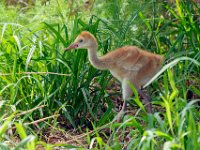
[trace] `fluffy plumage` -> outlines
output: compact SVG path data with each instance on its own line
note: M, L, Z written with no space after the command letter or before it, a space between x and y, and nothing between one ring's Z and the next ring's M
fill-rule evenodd
M100 69L104 70L105 69L110 71L113 76L119 80L122 84L122 93L124 101L132 96L132 92L129 86L128 82L131 82L139 92L144 98L144 104L148 105L147 109L149 113L153 110L150 109L152 109L148 99L141 91L140 88L152 78L160 69L162 65L164 58L160 55L154 54L150 52L145 51L135 46L126 46L122 47L110 52L103 56L99 57L97 55L97 50L98 46L96 38L89 32L85 31L84 31L80 33L80 34L75 40L66 50L69 50L75 48L79 49L80 48L84 48L88 50L88 52L89 60L94 67ZM125 109L125 104L124 102L123 109Z

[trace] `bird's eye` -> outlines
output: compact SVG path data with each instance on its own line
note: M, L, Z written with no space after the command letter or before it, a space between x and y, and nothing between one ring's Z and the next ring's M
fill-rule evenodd
M80 38L79 43L82 43L83 41L83 39L81 39Z

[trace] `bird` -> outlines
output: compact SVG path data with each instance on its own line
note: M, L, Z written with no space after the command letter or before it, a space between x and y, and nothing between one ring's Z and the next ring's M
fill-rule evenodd
M87 49L88 55L89 60L93 67L102 70L109 70L112 75L118 80L120 81L121 85L122 94L122 98L124 102L122 108L120 112L124 112L126 108L126 101L132 97L133 93L131 89L130 84L132 84L138 92L142 98L142 101L146 107L148 113L152 113L152 106L148 96L142 92L141 88L161 69L164 59L162 55L155 54L142 49L136 46L131 46L131 45L120 47L115 50L111 51L104 55L99 57L97 54L98 45L97 40L93 34L87 31L82 31L70 45L63 50L80 49Z

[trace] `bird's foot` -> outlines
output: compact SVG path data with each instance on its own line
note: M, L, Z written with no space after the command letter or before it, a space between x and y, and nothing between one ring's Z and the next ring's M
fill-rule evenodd
M153 113L152 106L151 102L150 104L150 99L147 95L142 92L142 90L140 90L138 91L140 95L142 98L143 103L146 107L148 113Z
M122 120L125 114L126 107L126 103L124 100L122 108L120 111L115 117L113 121L117 121L118 123L121 122L122 122Z

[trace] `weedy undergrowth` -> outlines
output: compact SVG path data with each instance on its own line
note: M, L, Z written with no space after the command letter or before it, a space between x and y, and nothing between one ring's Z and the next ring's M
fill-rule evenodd
M36 149L39 144L48 149L55 147L60 147L82 149L86 148L95 149L189 149L199 149L200 128L199 123L199 99L200 95L199 76L200 43L199 34L199 4L192 1L183 0L172 3L156 1L136 1L128 0L124 1L118 0L117 2L113 0L105 3L97 0L90 4L90 10L85 11L87 6L78 3L62 0L55 0L46 6L42 6L37 2L35 6L23 11L18 8L6 8L0 1L0 15L1 19L0 26L0 89L0 147L6 149L13 147L25 149ZM99 71L92 67L87 60L87 52L83 50L70 52L65 52L64 47L68 46L82 30L87 30L93 33L98 39L100 56L113 49L123 45L136 45L142 48L165 56L165 63L162 72L150 86L147 90L151 97L154 108L154 114L146 114L137 92L133 89L135 96L130 102L130 107L137 106L136 114L126 115L121 123L112 122L114 115L112 110L114 106L110 98L112 94L119 95L117 92L109 94L106 90L112 78L108 71ZM47 144L42 139L42 131L53 125L58 131L61 123L65 129L77 128L84 125L92 131L85 134L87 144L79 147L66 144ZM21 142L13 142L13 146L8 144L18 134ZM11 133L15 127L15 133ZM106 108L104 103L109 104Z

